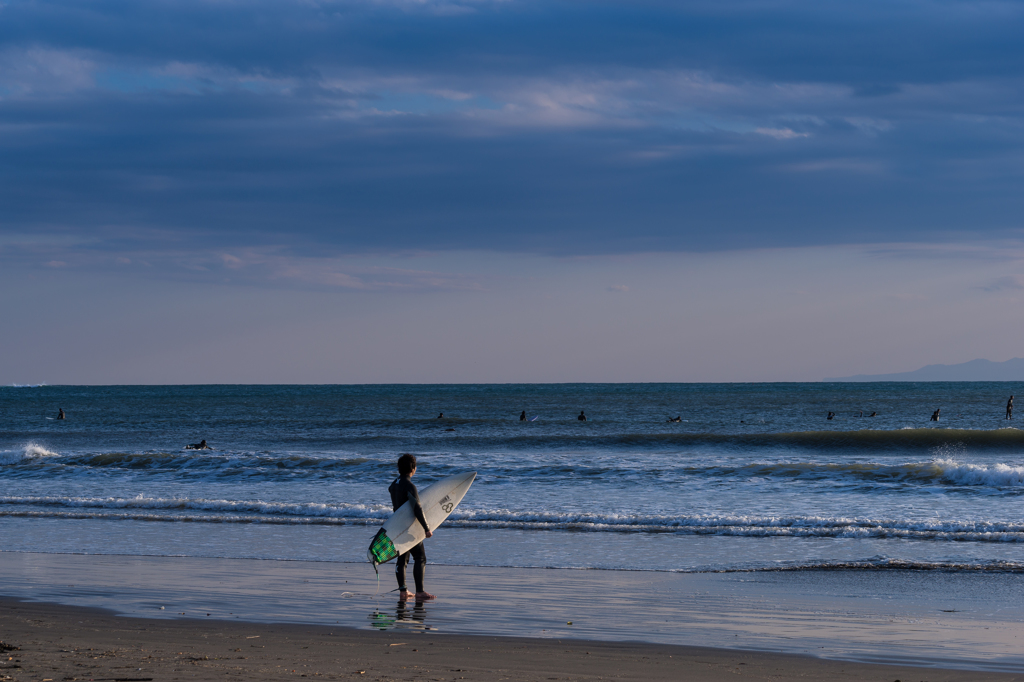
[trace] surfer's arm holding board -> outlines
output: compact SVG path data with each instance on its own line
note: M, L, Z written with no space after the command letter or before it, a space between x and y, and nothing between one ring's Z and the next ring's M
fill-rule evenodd
M396 512L406 501L411 502L413 512L417 521L421 524L425 532L425 537L430 538L432 534L425 517L416 486L412 483L411 478L417 472L414 467L410 473L398 476L388 489L393 503L393 508Z

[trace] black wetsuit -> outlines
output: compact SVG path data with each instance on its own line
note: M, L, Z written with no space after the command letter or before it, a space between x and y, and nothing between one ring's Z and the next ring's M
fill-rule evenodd
M392 500L393 508L396 511L409 500L413 500L413 510L416 518L425 530L429 530L419 500L417 488L411 481L410 476L402 475L394 480L388 489ZM403 554L399 555L396 564L396 578L399 586L402 590L406 590L405 571L410 554L414 561L413 574L417 592L424 592L423 581L426 558L424 546L422 542Z

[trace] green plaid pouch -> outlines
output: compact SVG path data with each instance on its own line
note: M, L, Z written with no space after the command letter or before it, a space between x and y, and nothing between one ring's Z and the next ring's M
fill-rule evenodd
M381 528L373 539L369 548L368 552L374 564L381 564L397 557L398 553L392 541L388 536L384 528Z

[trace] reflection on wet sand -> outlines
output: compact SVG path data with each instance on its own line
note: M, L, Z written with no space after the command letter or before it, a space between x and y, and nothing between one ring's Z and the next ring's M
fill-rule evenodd
M373 629L382 630L406 629L417 630L435 630L437 629L426 624L426 602L416 600L411 606L409 600L398 600L393 617L389 611L377 609L369 615L370 625Z

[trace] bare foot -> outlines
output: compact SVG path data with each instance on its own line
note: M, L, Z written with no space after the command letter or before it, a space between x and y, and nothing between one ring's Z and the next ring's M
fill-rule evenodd
M404 601L410 599L414 597L413 593L407 590L401 590L399 593L399 599Z
M432 594L425 592L417 592L415 595L415 599L418 601L434 600L436 596Z

